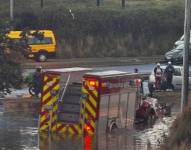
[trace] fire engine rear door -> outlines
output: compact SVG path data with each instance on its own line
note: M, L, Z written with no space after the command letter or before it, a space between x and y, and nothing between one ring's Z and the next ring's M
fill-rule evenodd
M58 109L58 120L59 122L68 123L77 123L79 122L80 114L80 105L81 89L81 84L69 84L67 88L63 100L59 102Z

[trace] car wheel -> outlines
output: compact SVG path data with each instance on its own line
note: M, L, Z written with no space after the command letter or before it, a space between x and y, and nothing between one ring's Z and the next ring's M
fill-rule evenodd
M37 60L41 62L45 62L47 59L47 55L44 51L43 53L39 53L37 57Z

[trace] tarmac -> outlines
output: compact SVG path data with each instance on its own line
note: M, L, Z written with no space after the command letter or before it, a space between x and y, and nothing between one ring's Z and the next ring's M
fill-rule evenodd
M161 56L142 57L112 57L94 58L81 58L63 59L49 59L45 62L37 62L33 60L28 60L24 63L22 65L23 68L26 69L31 69L36 67L37 66L42 66L43 68L50 69L55 68L74 67L94 67L111 66L115 66L132 65L145 64L154 63L162 61L164 56L159 55Z

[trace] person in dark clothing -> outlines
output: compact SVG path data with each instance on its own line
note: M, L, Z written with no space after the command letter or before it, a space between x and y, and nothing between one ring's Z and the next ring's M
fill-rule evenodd
M136 68L134 68L134 73L138 73L138 69Z
M171 62L168 62L168 64L165 70L165 75L167 83L167 89L173 89L172 81L173 79L173 75L175 71L175 70Z
M39 96L39 94L41 94L43 81L42 77L43 79L42 74L42 67L37 67L35 72L33 76L33 81L35 92L35 94L38 98Z
M153 96L154 88L152 83L148 83L149 92L150 92L149 96L152 97Z

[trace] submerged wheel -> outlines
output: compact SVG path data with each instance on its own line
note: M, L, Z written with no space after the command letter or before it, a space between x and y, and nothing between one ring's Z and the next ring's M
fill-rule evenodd
M114 121L112 121L108 127L109 132L113 132L114 131L118 128L116 122Z

